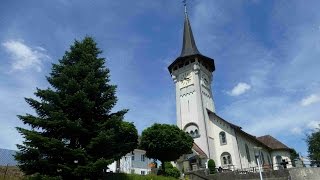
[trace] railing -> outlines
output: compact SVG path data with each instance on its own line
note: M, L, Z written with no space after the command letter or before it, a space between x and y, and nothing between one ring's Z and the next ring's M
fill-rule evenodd
M312 165L311 162L307 161L302 162L302 164L297 165L297 162L294 162L288 161L284 163L282 163L266 164L262 165L261 169L263 172L268 171L275 170L279 170L287 168L302 167L317 167L316 165ZM217 172L225 172L234 171L240 173L238 174L255 173L259 172L259 167L257 166L246 168L237 168L233 165L229 165L227 166L222 166L222 168L216 168Z

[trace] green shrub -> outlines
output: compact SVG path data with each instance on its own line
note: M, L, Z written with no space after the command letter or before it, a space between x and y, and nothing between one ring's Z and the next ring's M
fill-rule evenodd
M165 168L169 168L167 169L173 168L173 164L172 166L171 162L165 162Z
M29 176L24 179L29 180L62 180L62 178L60 177L52 177L45 175L41 175L38 173L35 174L30 176Z
M170 163L172 162L166 162L164 163L165 167L165 173L162 172L162 164L161 167L158 171L158 175L163 175L171 177L178 178L180 177L180 172L176 167L172 167L174 166Z
M208 166L210 173L211 174L215 174L216 172L216 168L214 160L210 159L208 162Z
M175 167L171 167L173 168L168 168L164 171L166 171L165 175L168 176L173 177L177 179L180 177L180 171Z

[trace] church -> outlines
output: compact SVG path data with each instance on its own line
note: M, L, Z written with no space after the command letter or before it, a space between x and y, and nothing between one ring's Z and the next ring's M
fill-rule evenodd
M175 59L168 67L169 72L174 82L176 95L176 122L178 127L194 138L193 154L185 155L178 160L176 164L179 169L184 172L206 168L208 159L213 159L217 167L229 170L245 169L249 170L258 167L258 162L265 169L272 169L276 170L282 167L284 163L288 168L292 167L290 156L291 149L270 135L260 137L256 137L242 130L240 126L233 124L216 114L214 100L212 92L213 74L215 70L215 66L214 59L201 54L196 45L191 26L185 6L185 13L182 48L180 56Z
M263 170L277 170L285 166L289 168L293 167L290 157L290 152L293 150L273 137L268 135L257 137L243 131L241 127L226 120L216 114L214 100L212 92L213 74L215 70L215 66L214 59L201 54L196 45L185 5L185 12L183 36L183 40L181 54L169 65L168 69L173 81L176 92L176 123L178 127L193 137L194 141L191 154L186 154L180 157L174 164L181 172L185 172L206 169L208 160L210 159L214 160L216 167L224 171L242 170L243 171L257 171L259 163ZM118 161L110 165L109 169L114 172L118 171L127 173L146 174L150 173L151 169L150 165L151 159L145 158L145 151L136 149L131 153L129 153Z

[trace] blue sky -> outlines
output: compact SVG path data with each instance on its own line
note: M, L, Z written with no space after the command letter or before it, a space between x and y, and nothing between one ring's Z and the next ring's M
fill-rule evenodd
M180 54L182 41L183 7L180 0L163 0L159 1L141 0L122 0L114 1L100 0L90 1L82 0L30 1L4 0L0 9L0 148L16 149L15 145L23 140L14 127L24 125L16 118L18 114L32 113L34 111L24 102L24 97L32 97L36 87L43 88L49 87L44 77L50 73L51 63L56 63L63 55L75 39L81 39L86 35L93 36L107 59L107 65L110 69L112 83L118 85L117 94L119 99L116 109L126 108L130 109L125 120L134 122L140 133L145 128L156 122L174 124L176 120L175 113L175 95L173 83L166 67ZM320 16L318 9L320 2L316 0L304 1L275 1L250 0L234 1L212 0L193 0L189 5L189 16L198 48L202 54L214 58L216 66L213 83L213 90L217 114L229 121L241 126L246 131L257 136L270 134L305 155L307 151L305 141L306 135L320 123L320 72Z

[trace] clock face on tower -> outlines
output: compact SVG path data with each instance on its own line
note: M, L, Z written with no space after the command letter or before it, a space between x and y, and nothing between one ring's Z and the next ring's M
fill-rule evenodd
M182 88L190 85L193 84L193 79L191 73L191 71L187 71L187 72L182 73L179 77L180 88Z
M207 87L209 86L209 77L204 73L202 73L201 76L202 84Z

